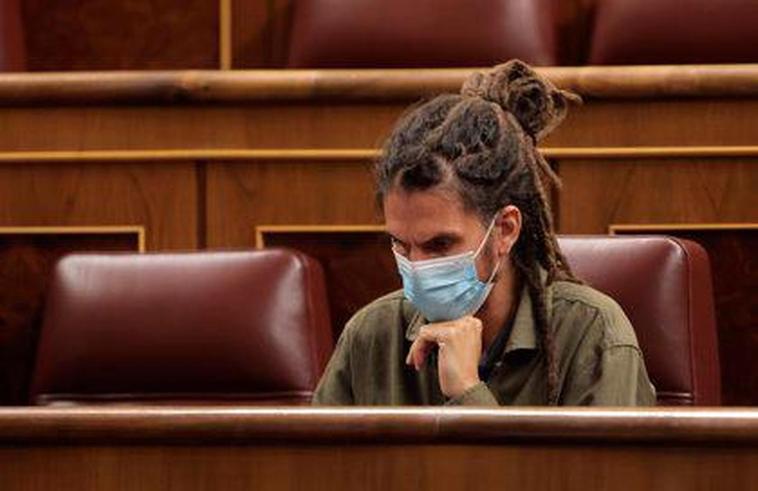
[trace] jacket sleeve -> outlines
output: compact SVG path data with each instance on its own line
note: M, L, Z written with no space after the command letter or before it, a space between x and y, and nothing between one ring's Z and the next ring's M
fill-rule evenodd
M351 330L346 327L340 337L330 360L317 386L312 401L312 405L328 405L335 406L355 404L352 388L351 359L350 353L351 349Z
M445 405L450 406L500 406L494 395L487 385L483 382L480 382L473 386L456 398L448 400Z
M596 361L580 367L572 384L568 387L564 396L563 405L624 406L651 406L656 404L656 391L649 380L640 350L635 346L622 345L609 347L603 350Z
M646 406L655 405L656 399L655 390L649 379L644 360L631 324L621 308L614 304L612 308L606 309L594 318L587 335L570 368L561 398L561 405L625 406Z

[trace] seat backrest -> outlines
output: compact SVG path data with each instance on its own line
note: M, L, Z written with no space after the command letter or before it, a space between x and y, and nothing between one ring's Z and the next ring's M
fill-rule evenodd
M300 253L284 249L269 249L260 251L129 254L82 254L63 257L54 270L45 310L30 398L36 405L60 402L91 403L221 403L292 404L308 402L333 347L322 272L317 262Z
M288 66L294 68L424 67L489 66L515 57L536 65L556 65L556 48L553 0L299 0L293 6Z
M20 0L0 0L0 72L11 71L21 71L25 70L25 47L22 24L20 5Z
M758 1L749 0L596 0L595 18L588 63L601 65L634 64L695 64L718 63L758 63L758 28Z
M704 249L694 242L661 236L610 237L606 236L562 236L558 241L576 276L615 299L629 317L637 335L651 379L658 392L658 404L663 405L720 405L720 376L714 306L709 261Z

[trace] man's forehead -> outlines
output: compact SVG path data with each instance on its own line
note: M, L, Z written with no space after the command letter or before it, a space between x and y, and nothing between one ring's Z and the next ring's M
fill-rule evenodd
M464 206L459 196L453 191L436 187L428 190L407 191L396 189L387 194L384 203L384 209L387 220L410 221L411 219L424 220L465 221L470 213Z
M458 199L452 199L444 193L429 191L418 191L416 192L400 192L390 193L385 201L385 215L387 232L399 239L423 242L442 236L459 237L467 234L472 226L477 225L478 217L464 208Z

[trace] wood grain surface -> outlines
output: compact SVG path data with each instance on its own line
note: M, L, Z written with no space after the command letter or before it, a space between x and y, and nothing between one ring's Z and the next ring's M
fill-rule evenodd
M442 489L451 490L489 489L580 489L590 491L607 489L685 491L726 489L751 491L758 477L756 450L718 446L628 446L612 445L596 447L584 445L425 445L421 444L389 445L376 443L365 445L147 446L57 446L0 448L0 483L4 490L156 490L171 489L194 490L208 489L245 490L253 489L394 490Z
M758 159L695 158L683 159L647 159L643 162L635 159L620 159L604 165L595 160L560 160L558 164L563 186L560 195L559 228L561 233L584 234L607 233L611 224L700 223L758 222Z
M207 171L207 234L209 247L254 247L254 232L257 225L290 224L357 224L380 223L380 215L374 204L372 182L370 175L370 164L366 162L294 162L259 162L254 165L221 162L209 164Z
M40 0L24 0L22 4L28 59L28 69L33 71L150 69L193 68L217 68L219 63L219 50L218 35L219 11L218 0L82 0L59 2Z
M136 225L145 226L147 249L195 249L197 239L197 184L195 178L195 164L175 162L159 166L148 164L115 164L104 162L95 165L39 164L19 166L0 165L0 226L31 226L54 225L83 226L106 225Z
M530 489L600 489L688 490L711 489L750 490L758 477L758 415L757 411L684 410L493 409L397 409L185 408L175 407L158 409L8 409L0 411L0 483L4 490L69 489L303 489L456 489L516 487Z
M271 0L264 2L257 0L233 0L232 46L233 56L233 67L237 69L252 68L280 68L286 66L291 28L293 0Z

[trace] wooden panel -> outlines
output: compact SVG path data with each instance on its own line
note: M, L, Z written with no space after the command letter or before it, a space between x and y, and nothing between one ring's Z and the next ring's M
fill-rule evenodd
M2 0L0 3L0 73L5 72L22 71L26 69L26 57L23 28L21 20L21 6L22 0Z
M0 228L0 405L26 404L29 380L40 326L42 309L50 273L55 262L60 256L73 251L139 251L142 245L142 230L134 227L123 227L119 229L111 227L93 228L61 228L51 227L47 229L18 227Z
M277 68L285 66L288 51L293 0L272 0L264 2L259 0L233 0L233 68Z
M640 161L624 159L607 162L580 159L559 161L559 172L563 180L559 209L559 232L566 234L605 234L611 224L699 223L758 222L758 198L755 192L758 187L757 161L745 159L709 159L705 161L674 159L655 159Z
M225 106L119 107L5 108L0 108L0 151L119 149L226 149L329 148L374 149L380 146L406 104L371 105L370 104L260 104L238 107ZM561 129L546 142L544 148L609 147L706 146L754 145L758 141L755 126L749 123L758 113L758 104L724 102L711 104L702 103L676 108L654 125L646 125L644 111L620 105L594 106L575 112ZM699 124L686 132L675 130L684 121L703 119L710 113L710 124ZM649 109L662 114L665 108Z
M364 224L379 223L379 214L374 204L370 164L363 162L331 162L326 161L287 162L256 162L246 165L242 162L226 163L209 163L207 171L207 242L209 247L252 247L254 243L254 230L257 225L284 224Z
M346 322L361 308L382 295L402 287L388 238L381 227L353 227L325 226L320 228L291 226L267 227L258 227L259 240L257 246L262 247L287 247L299 250L318 260L324 268L330 312L333 325L334 340L338 338Z
M647 233L666 234L695 241L702 245L708 253L711 265L716 311L722 381L722 404L727 405L743 405L758 406L758 371L754 370L755 357L758 352L758 272L756 268L756 252L758 248L758 223L749 228L718 226L693 226L682 228L674 226L660 225L651 230L643 226L630 226L614 232L620 234L643 234Z
M323 104L263 103L250 105L115 107L111 106L0 108L0 151L39 150L257 148L338 148L369 149L378 148L408 103L356 104ZM598 103L573 112L565 124L545 142L544 148L561 147L715 146L754 145L758 139L758 129L750 123L758 112L758 103L737 100L715 102L697 101L687 105ZM682 121L704 121L681 132ZM657 121L650 124L651 114L656 115Z
M402 111L405 105L332 104L262 104L251 106L214 105L210 106L89 107L23 108L0 108L0 150L14 150L158 149L281 148L375 148L380 145L393 122Z
M376 445L368 445L212 447L136 446L32 447L0 448L0 469L5 490L156 490L171 488L190 490L221 488L228 490L270 489L393 490L443 489L466 490L475 485L484 489L499 489L506 481L510 489L565 489L606 490L623 482L623 488L630 490L702 490L711 489L750 490L758 478L758 458L752 449L702 446L698 448L661 446L605 447L530 445L526 446L456 445Z
M758 111L758 99L695 99L685 101L663 98L635 101L588 98L582 108L572 109L568 118L555 133L546 138L543 147L557 146L562 147L582 146L589 147L628 146L709 145L755 144L758 139L758 129L751 122ZM681 131L685 123L688 131Z
M148 250L189 249L196 247L198 233L197 226L197 188L194 163L132 164L125 163L49 164L40 163L19 165L11 164L0 165L0 226L39 226L138 225L145 226Z
M27 42L28 69L36 71L194 68L215 68L219 67L218 32L218 0L82 0L62 2L52 2L48 0L23 0L23 18Z

